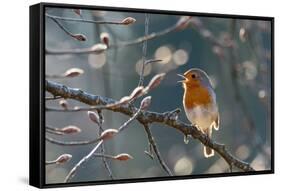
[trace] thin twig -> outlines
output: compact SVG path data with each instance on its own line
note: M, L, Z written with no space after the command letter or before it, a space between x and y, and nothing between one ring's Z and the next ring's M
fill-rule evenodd
M110 168L105 156L101 156L103 164L104 164L105 168L107 171L109 176L112 180L114 179L112 171ZM99 118L99 124L98 122L99 130L99 136L101 136L101 134L103 131L102 125L103 121L103 117L101 111L102 110L97 110L97 111ZM100 151L101 151L101 155L104 155L105 151L105 147L104 143L102 143Z
M53 100L61 99L63 97L59 96L54 96L50 97L45 97L45 99L46 101Z
M108 159L117 160L116 157L116 156L106 154L98 153L94 153L93 156L98 157L103 157ZM47 165L56 164L57 163L57 159L49 161L45 161L46 166Z
M60 131L60 129L55 127L51 127L50 125L46 125L46 129L48 130L55 131Z
M110 103L106 105L100 105L88 107L79 107L77 106L73 108L68 108L67 110L55 107L46 107L46 111L64 112L71 112L84 111L101 110L112 108L114 108L118 106L123 105L123 104L118 101L114 102L116 103Z
M64 21L74 22L85 23L103 24L107 24L120 25L129 25L127 24L123 22L121 22L125 20L119 21L97 21L93 20L81 19L73 18L63 17L47 14L46 13L46 17L53 19Z
M48 125L46 125L46 132L58 135L66 135L80 133L81 131L81 129L80 128L76 126L72 126L72 125L61 128L52 127Z
M99 146L102 146L104 141L102 140L100 140L96 147L87 155L80 160L73 168L66 177L65 180L65 182L68 182L75 174L77 170L83 163L87 162L88 159L92 156L94 156L94 154ZM120 127L118 132L121 132L126 127L134 120L141 110L139 109L137 113L127 121ZM109 173L111 178L113 179L112 173L106 161L105 163L104 163ZM102 148L101 153L102 151L102 155L104 155L104 151ZM101 156L104 160L106 158L102 156Z
M77 170L81 164L86 162L91 156L94 156L94 152L96 151L95 147L89 154L81 159L73 168L66 177L65 182L68 182L75 174ZM81 142L83 141L77 142L67 142L55 140L47 136L46 135L46 140L52 143L63 145L78 145L89 144L91 143L88 141ZM100 139L101 138L102 128L102 123L103 119L102 118L101 112L102 111L98 110L99 120L99 138L98 138L90 142L92 143L99 141L98 146L100 143L101 147L102 147L104 141ZM102 157L103 161L104 164L108 172L111 179L113 179L112 171L111 170L106 160L106 157L108 157L112 159L114 159L114 157L105 156L104 153L104 149L105 148L101 148L101 153L100 157ZM136 113L131 118L121 125L118 132L120 132L123 130L137 117L141 110L141 106Z
M207 136L198 130L195 126L188 124L182 122L176 118L171 116L170 112L159 113L150 111L142 111L136 118L141 124L160 123L165 125L168 127L173 128L185 135L190 135L194 138L198 140L205 145L213 149L230 164L232 164L238 168L244 171L254 171L254 169L247 163L235 157L226 149L224 145L217 143L213 141ZM76 100L92 106L97 105L106 105L111 103L115 103L116 101L110 98L94 95L75 88L71 88L64 85L46 80L46 90L50 93L54 95ZM138 109L132 106L126 105L119 105L118 107L112 108L104 108L107 110L122 113L129 116L133 116Z
M147 41L146 39L143 43L142 52L142 64L141 73L139 77L139 81L138 86L142 86L143 84L144 76L144 72L146 64L145 65L146 60L147 48ZM148 35L149 25L149 14L145 13L145 30L144 35L146 36Z
M65 135L63 133L59 131L46 128L46 132L51 134L60 135Z
M145 150L144 153L149 156L153 161L154 158L154 154L153 156L152 149L153 149L152 146L148 140L148 150Z
M191 27L195 30L206 40L212 45L214 46L218 46L222 48L229 47L229 45L220 41L208 28L204 25L198 17L193 17L190 22Z
M50 17L48 17L52 19L50 20L53 20L57 25L58 27L59 25L59 29L60 28L68 35L72 37L73 35L69 30L60 23L57 19Z
M100 146L102 145L103 141L102 139L101 141L99 141L97 145L92 149L90 153L81 159L71 170L66 177L64 181L64 182L68 182L75 176L76 172L80 166L87 162L93 155Z
M46 107L46 110L44 111L61 112L71 112L86 111L98 110L102 110L107 108L111 108L110 107L103 105L99 106L85 107L79 107L77 106L73 108L68 108L67 110L56 107Z
M45 140L46 138L46 142L47 141L54 144L66 146L72 146L87 145L96 143L100 141L100 138L95 139L91 140L75 141L67 141L69 142L65 141L57 140L53 138L46 135Z
M98 157L110 159L116 160L113 155L109 155L102 153L94 153L93 156Z
M241 112L243 112L246 117L244 118L247 120L248 124L249 133L250 135L254 135L252 139L251 139L253 144L262 152L267 159L267 160L271 160L271 156L269 156L262 143L261 137L258 135L256 126L255 125L250 111L248 107L247 108L247 103L243 96L239 87L239 76L238 72L236 68L237 63L239 62L237 57L238 57L234 47L232 46L231 46L227 48L230 56L229 63L231 70L231 77L234 90L234 94L236 102L238 103L241 108ZM231 41L234 41L235 37L236 26L237 24L235 20L231 20L229 32L230 32L230 37Z
M61 74L55 74L53 75L47 74L46 73L45 78L55 78L53 79L58 78L65 78L65 76Z
M179 27L178 23L175 24L161 31L151 33L130 41L122 42L121 42L117 44L113 44L107 47L107 49L117 48L121 48L125 47L139 44L144 42L147 41L155 39L176 31L179 31ZM213 45L218 46L222 48L229 47L229 46L219 41L210 30L205 27L200 21L198 22L194 22L194 19L190 19L190 25L194 30L198 31L200 35ZM91 47L87 48L72 49L66 50L56 50L48 49L46 50L46 54L88 54L94 53L96 52L91 51Z
M122 124L119 128L119 132L120 132L126 129L131 122L137 118L141 111L141 109L140 107L131 118Z
M73 54L100 54L106 50L107 49L109 48L102 48L105 50L96 49L92 47L94 46L87 48L68 49L58 50L50 49L46 49L45 53L51 55L56 55Z
M51 160L53 161L45 161L45 165L52 165L57 163L57 161L55 160Z
M154 32L144 36L138 38L130 41L118 43L119 44L114 44L109 47L110 48L121 48L134 45L140 44L144 42L144 41L148 41L161 37L177 30L178 25L176 24L163 30L158 32Z
M71 161L72 155L68 154L65 153L65 154L60 155L57 159L49 161L45 161L45 165L59 164L63 164L69 161L70 159Z
M47 141L54 144L65 146L74 146L87 145L96 143L96 142L100 141L100 138L97 138L92 140L74 141L64 141L58 140L48 136L46 136L46 141ZM137 118L141 111L141 109L139 109L133 114L132 114L133 116L126 121L120 126L118 130L119 132L124 130L124 129L128 127L128 126L133 120ZM69 111L67 110L56 109L52 111ZM77 111L76 109L75 111Z
M146 132L149 142L153 149L155 154L156 154L158 160L160 164L163 169L169 176L173 176L172 172L171 171L167 165L164 161L164 159L163 159L157 146L153 136L149 127L147 124L144 124L144 128Z
M130 155L126 153L122 153L114 156L112 155L105 154L99 153L94 153L93 156L98 157L106 157L104 158L120 161L126 161L130 159L132 159L134 158Z
M59 28L63 30L67 35L77 40L81 41L85 41L86 39L86 37L84 35L80 34L75 34L71 32L61 23L55 18L52 17L48 17L55 22Z
M48 126L50 125L46 125L46 132L51 134L60 135L64 135L64 134L59 128Z
M152 40L163 36L173 32L179 30L178 27L179 26L178 23L175 24L165 29L158 32L154 32L143 36L133 40L124 42L120 42L116 44L115 44L110 45L106 48L109 49L115 48L113 49L119 48L123 48L129 46L136 45L142 43L146 41ZM88 54L92 53L91 48L91 47L89 48L70 49L68 50L54 50L48 49L46 50L46 54Z

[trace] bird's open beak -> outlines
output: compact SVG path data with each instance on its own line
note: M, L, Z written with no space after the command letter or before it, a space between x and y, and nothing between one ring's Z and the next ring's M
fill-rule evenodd
M181 83L187 80L186 77L181 74L176 74L179 76L182 78L184 79L176 82Z

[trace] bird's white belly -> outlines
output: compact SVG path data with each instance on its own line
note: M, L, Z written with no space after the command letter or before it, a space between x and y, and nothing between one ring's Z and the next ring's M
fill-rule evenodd
M209 128L214 122L214 116L218 115L217 114L217 108L213 105L211 105L207 107L203 106L199 106L192 108L194 109L189 109L185 108L185 112L190 122L198 126L201 130L205 130Z

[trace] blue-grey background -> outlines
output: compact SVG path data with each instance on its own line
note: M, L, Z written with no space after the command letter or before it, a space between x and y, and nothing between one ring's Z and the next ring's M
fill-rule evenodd
M192 17L194 23L200 23L200 27L188 27L184 30L171 33L147 42L147 57L163 59L164 63L150 65L146 68L145 85L156 73L167 72L165 79L159 87L151 92L152 100L150 110L161 112L178 108L182 108L182 98L183 90L180 84L176 82L179 78L176 73L183 73L194 66L206 71L210 76L214 85L220 112L221 122L220 130L213 133L213 140L226 145L230 152L237 157L250 163L255 169L260 170L270 169L271 155L271 109L270 105L271 95L270 81L271 67L271 27L269 21L265 21L203 17ZM132 46L116 49L111 49L100 55L85 54L81 55L46 55L46 74L60 74L73 67L82 68L85 72L81 77L62 79L49 79L95 94L110 97L117 100L128 94L137 86L139 77L135 66L142 58L142 43ZM99 25L71 22L62 22L64 26L74 33L84 33L87 37L87 42L80 42L68 36L51 20L46 18L46 48L55 49L67 49L89 47L100 42L99 38L100 32L109 32L111 44L135 39L144 35L144 13L139 13L98 11L82 10L83 18L97 20L121 20L128 16L136 18L136 23L128 26L106 25ZM151 129L161 153L167 164L175 175L182 175L229 172L229 168L226 162L217 155L209 159L204 158L202 152L202 145L196 140L191 139L187 146L183 141L183 136L173 129L157 124L152 124ZM126 162L118 161L108 161L116 179L166 176L156 159L152 160L143 152L148 149L148 142L143 127L135 121L128 129L115 138L106 143L106 154L130 153L135 159ZM46 124L58 127L73 125L79 126L82 130L81 134L60 136L49 135L57 139L67 141L92 139L97 136L98 127L88 119L87 112L66 113L46 112ZM46 183L62 183L66 175L73 166L94 147L94 145L69 147L65 146L59 146L46 142L46 160L52 160L64 153L72 154L72 160L63 165L55 165L46 167ZM100 158L93 158L75 176L71 181L92 181L109 179ZM149 32L161 31L174 25L181 16L150 14ZM104 111L104 128L118 128L129 117L118 113ZM80 18L70 9L52 9L45 10L49 14L67 17ZM230 40L233 48L221 48L215 45L203 35L210 31L218 41L227 44ZM76 101L68 100L71 107L84 105ZM50 101L45 105L59 107L58 101ZM241 29L245 29L247 33L245 41L240 34ZM180 115L180 120L188 122L183 111ZM233 43L230 36L234 37Z

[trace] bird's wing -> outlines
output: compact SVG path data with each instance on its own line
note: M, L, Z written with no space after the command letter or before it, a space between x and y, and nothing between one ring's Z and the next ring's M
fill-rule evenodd
M219 114L218 109L216 105L211 105L213 106L210 106L206 108L201 108L203 111L204 112L213 117L211 118L214 120L212 124L211 123L211 128L212 126L215 130L219 130L219 123L220 119L219 118Z
M213 126L215 130L219 130L219 122L220 120L218 108L216 101L216 95L213 89L209 88L209 92L210 92L213 99L214 105L214 107L212 109L212 113L214 116L214 123L212 124L212 128Z

